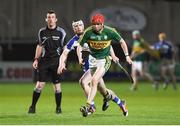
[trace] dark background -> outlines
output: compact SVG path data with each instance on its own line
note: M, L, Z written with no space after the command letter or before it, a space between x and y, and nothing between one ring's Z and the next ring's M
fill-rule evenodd
M36 41L38 30L46 25L45 20L46 14L48 10L52 9L56 11L58 19L58 25L64 28L67 33L66 42L73 36L73 32L71 26L72 21L82 19L84 22L86 27L90 25L90 17L92 13L98 11L103 12L106 18L106 24L116 28L127 42L131 49L131 34L133 27L129 29L124 29L118 26L123 20L128 22L130 20L128 18L124 17L119 18L119 14L115 12L111 13L108 8L117 8L121 9L125 7L134 9L139 12L143 15L146 21L144 26L139 29L146 40L151 44L157 41L157 36L159 32L163 32L167 33L167 38L173 42L179 49L180 45L180 28L179 30L180 23L180 19L179 12L180 2L177 0L0 0L0 42L1 48L0 50L1 60L6 61L33 61L34 53L36 45L35 41ZM114 49L117 55L121 58L123 57L119 51L119 47L115 45ZM118 22L115 22L115 25L107 22L112 19L117 19ZM74 52L70 54L70 59L75 60Z

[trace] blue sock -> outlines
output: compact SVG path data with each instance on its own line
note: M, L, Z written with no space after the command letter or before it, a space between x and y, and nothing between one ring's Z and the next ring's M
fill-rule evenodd
M121 101L119 97L118 99L117 95L113 100L114 102L120 106L122 106L122 102Z

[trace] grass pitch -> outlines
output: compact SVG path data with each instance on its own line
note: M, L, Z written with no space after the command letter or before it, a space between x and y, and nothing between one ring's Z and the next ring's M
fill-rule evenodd
M118 106L115 103L111 102L109 107L107 111L103 112L101 109L102 103L102 97L99 93L96 95L95 102L97 108L96 112L92 115L87 117L82 117L82 116L79 110L80 106L86 103L86 99L85 98L82 90L78 83L69 83L65 82L67 83L62 83L63 96L62 103L62 109L63 113L60 115L55 115L55 100L52 86L51 84L47 84L42 92L41 96L38 102L36 110L36 114L32 115L27 114L28 108L31 102L33 87L34 89L34 84L15 84L17 83L7 84L9 83L0 84L0 124L3 125L9 124L24 125L33 125L37 124L46 125L46 124L53 125L109 125L138 125L142 124L149 125L159 124L164 125L164 124L169 125L180 125L180 90L174 91L171 86L167 90L163 90L161 87L158 91L153 90L150 84L146 83L139 83L139 89L135 92L129 91L130 84L125 82L113 83L107 81L107 87L115 91L117 95L121 98L125 99L127 102L129 113L129 117L124 117Z

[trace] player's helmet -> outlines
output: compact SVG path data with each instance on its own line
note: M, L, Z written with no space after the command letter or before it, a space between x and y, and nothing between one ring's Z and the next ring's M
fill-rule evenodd
M84 24L82 20L78 20L80 21L75 21L74 23L74 20L72 24L73 30L76 26L80 25L84 26Z
M94 15L93 15L91 19L91 23L94 24L98 24L99 23L103 24L104 22L104 16L102 14L98 13Z
M140 36L140 31L138 30L134 30L132 33L132 38L135 40L142 38L140 37L141 35Z
M134 30L132 33L133 36L138 35L140 35L140 31L138 30Z

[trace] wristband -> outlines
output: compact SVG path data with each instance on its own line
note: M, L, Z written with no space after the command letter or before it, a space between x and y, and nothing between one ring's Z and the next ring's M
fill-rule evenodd
M125 53L125 56L129 56L129 53Z
M38 62L39 58L34 58L34 62L36 59Z

